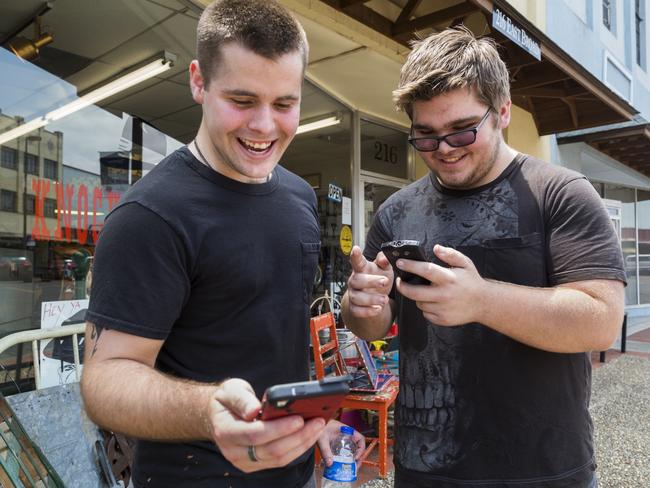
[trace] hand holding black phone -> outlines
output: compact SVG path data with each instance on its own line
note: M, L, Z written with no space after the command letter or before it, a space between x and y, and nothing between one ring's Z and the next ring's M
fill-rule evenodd
M401 258L424 262L428 261L418 240L396 240L394 241L385 242L381 245L381 249L391 264L396 275L401 278L404 282L411 284L430 284L430 282L421 276L400 270L396 265L397 260Z
M328 377L318 381L309 381L276 385L268 388L264 394L259 419L264 420L269 420L289 415L300 415L306 420L313 418L320 417L328 421L337 411L345 396L349 391L349 383L352 379L349 375Z

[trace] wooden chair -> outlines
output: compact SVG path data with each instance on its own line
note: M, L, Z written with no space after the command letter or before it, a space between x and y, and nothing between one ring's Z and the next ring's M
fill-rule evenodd
M348 373L343 359L339 349L339 345L336 330L336 323L332 311L310 318L310 330L314 361L315 370L317 379L321 379L326 376L325 372L326 368L334 367L334 375L343 375ZM323 331L327 331L327 342L321 343L320 334Z
M381 477L386 477L388 470L388 447L393 441L388 438L388 410L395 400L399 390L399 382L394 380L377 393L352 393L348 394L342 404L342 408L371 410L377 412L379 421L378 432L378 437L366 438L366 448L361 458L364 465L377 466ZM332 368L332 373L337 375L346 374L347 370L339 348L334 315L330 312L310 318L310 331L313 348L315 370L317 379L321 379L326 376L326 368ZM318 332L329 329L329 339L322 344ZM367 459L369 455L376 446L378 450L378 461L372 461ZM317 462L319 457L317 451Z

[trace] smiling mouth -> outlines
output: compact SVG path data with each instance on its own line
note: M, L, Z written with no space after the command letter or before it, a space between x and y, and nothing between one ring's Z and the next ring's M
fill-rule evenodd
M464 156L465 155L461 155L463 156L451 157L444 158L442 157L437 158L442 162L446 164L453 164L457 162L463 158Z
M263 154L270 151L276 141L254 141L238 138L237 137L238 142L248 151L258 154Z

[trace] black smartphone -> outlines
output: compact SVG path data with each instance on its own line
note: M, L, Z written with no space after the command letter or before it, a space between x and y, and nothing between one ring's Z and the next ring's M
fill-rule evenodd
M269 387L264 394L262 402L262 408L258 417L262 420L268 420L289 415L300 415L306 420L313 418L320 417L328 421L336 413L349 390L349 384L352 379L349 375L328 377L321 380L282 384Z
M395 274L405 282L411 284L430 284L430 282L421 276L403 271L397 268L396 263L399 258L425 262L427 261L419 241L415 240L396 240L382 243L381 249L391 264Z

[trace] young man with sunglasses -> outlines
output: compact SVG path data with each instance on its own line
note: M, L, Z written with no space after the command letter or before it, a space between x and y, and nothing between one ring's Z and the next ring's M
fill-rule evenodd
M614 341L623 317L625 276L619 243L600 198L582 175L519 153L505 143L502 132L509 124L511 104L507 69L490 39L477 39L464 28L445 30L415 44L402 70L399 88L394 92L396 104L412 118L410 140L432 172L391 196L377 211L363 253L355 246L351 259L353 270L342 305L346 325L366 340L381 338L396 317L400 336L400 392L396 406L395 486L438 488L591 488L597 486L589 404L591 377L590 351L606 349ZM419 240L430 262L398 260L396 266L429 280L429 285L413 285L394 278L394 271L379 247L384 241Z

